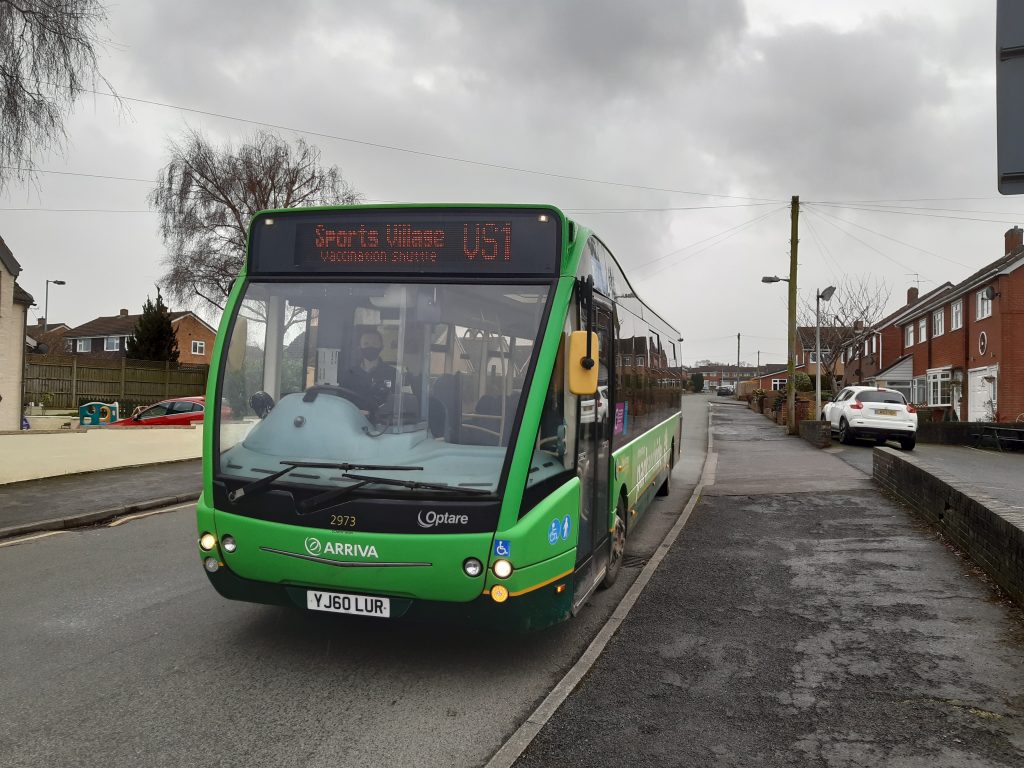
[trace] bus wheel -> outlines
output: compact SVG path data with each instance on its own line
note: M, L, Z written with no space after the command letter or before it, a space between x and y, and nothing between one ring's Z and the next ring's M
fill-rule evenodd
M666 478L656 492L656 496L661 497L669 496L671 489L671 476L674 469L675 461L675 454L674 441L673 439L670 449L670 461Z
M614 584L620 572L624 554L626 535L626 506L624 501L620 498L616 511L615 526L610 539L610 550L608 564L601 588L609 588Z

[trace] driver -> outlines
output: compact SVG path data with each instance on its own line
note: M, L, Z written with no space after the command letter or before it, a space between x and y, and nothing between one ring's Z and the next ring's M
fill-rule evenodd
M383 338L376 329L369 329L362 332L359 339L360 359L358 364L348 369L342 382L342 386L351 390L364 398L366 410L373 410L381 406L393 391L397 380L397 372L395 368L381 361L380 357L383 347Z

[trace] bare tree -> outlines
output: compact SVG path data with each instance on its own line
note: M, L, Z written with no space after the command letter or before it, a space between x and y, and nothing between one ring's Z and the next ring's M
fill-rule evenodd
M189 131L183 142L170 144L171 160L159 173L157 186L148 197L160 217L160 233L168 252L164 262L167 270L161 281L171 298L180 303L193 304L197 297L223 310L226 297L244 262L248 228L252 216L260 210L314 205L353 204L362 198L342 176L337 166L322 168L320 150L299 138L293 145L272 132L262 130L247 138L236 150L230 143L218 148L196 131Z
M865 331L884 316L884 312L890 298L890 288L885 283L866 277L845 276L837 285L832 299L820 303L820 319L822 352L821 359L822 372L829 389L835 391L837 380L837 368L842 356L843 349L856 339L863 337ZM798 311L798 324L800 328L801 344L813 350L816 321L816 293L801 296Z
M0 192L13 177L22 180L31 177L37 155L65 142L64 117L79 96L100 81L113 92L112 85L99 73L97 61L98 29L107 21L104 6L97 0L0 0Z

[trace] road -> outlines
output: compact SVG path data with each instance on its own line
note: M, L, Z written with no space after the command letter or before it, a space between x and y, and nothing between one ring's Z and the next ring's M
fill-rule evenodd
M66 532L0 548L1 688L4 692L4 716L0 722L0 766L251 765L470 766L484 763L573 664L640 571L626 568L613 589L596 594L577 618L547 631L523 636L506 636L398 623L378 623L222 600L208 584L195 552L193 506L100 529ZM685 503L698 475L706 442L706 400L684 397L685 457L677 466L672 495L658 502L630 540L628 554L649 558Z

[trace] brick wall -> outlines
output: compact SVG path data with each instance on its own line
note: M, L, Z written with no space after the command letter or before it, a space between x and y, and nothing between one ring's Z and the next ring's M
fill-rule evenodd
M988 497L980 490L936 470L926 467L915 457L887 448L875 448L873 452L873 478L885 492L905 504L948 538L962 550L1020 605L1024 606L1024 513Z
M802 438L819 448L826 448L831 446L831 428L829 422L825 422L816 420L801 420L799 423L799 433Z
M977 439L972 435L977 435L982 426L1002 426L1018 428L1024 428L1024 424L1016 423L1008 423L994 424L990 422L927 422L919 419L917 434L917 442L924 443L951 445L973 445ZM987 444L991 445L990 440Z

